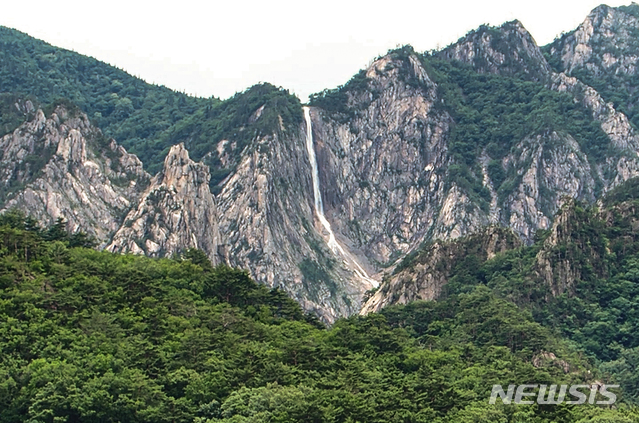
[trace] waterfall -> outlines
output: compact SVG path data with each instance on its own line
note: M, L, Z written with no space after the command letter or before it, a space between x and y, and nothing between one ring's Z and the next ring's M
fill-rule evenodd
M306 124L306 146L312 170L311 174L313 187L315 213L318 219L328 236L328 245L333 254L341 256L344 260L345 264L350 268L363 280L369 283L375 287L379 286L379 282L369 277L368 275L354 257L341 246L337 240L329 222L325 217L322 198L320 189L319 174L313 139L312 128L312 124L309 107L303 107L304 116Z

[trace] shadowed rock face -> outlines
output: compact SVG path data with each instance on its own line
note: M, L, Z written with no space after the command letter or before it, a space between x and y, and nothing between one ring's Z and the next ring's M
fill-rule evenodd
M141 162L133 155L129 154L112 140L106 140L98 129L92 126L84 113L69 111L63 107L59 107L47 118L41 109L36 111L33 119L17 128L14 132L0 139L0 149L2 156L0 163L0 185L5 194L2 210L16 208L24 211L44 224L52 224L59 216L67 220L71 230L82 230L94 235L103 246L121 224L122 217L136 200L148 182L149 175L144 172Z
M116 252L130 252L158 257L163 256L170 256L190 248L199 248L207 254L214 264L218 262L218 245L220 245L218 226L217 208L209 187L209 168L205 165L193 162L182 143L171 148L165 160L163 171L153 178L149 187L143 194L137 206L128 213L121 228L116 232L111 243L106 249Z

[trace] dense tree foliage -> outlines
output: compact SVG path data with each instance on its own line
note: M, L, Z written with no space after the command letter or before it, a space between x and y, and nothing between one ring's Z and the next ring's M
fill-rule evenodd
M268 84L259 84L220 103L199 110L167 130L156 140L146 142L145 148L156 150L164 149L161 155L166 155L169 146L183 140L194 160L202 160L212 168L212 174L210 184L215 193L217 186L227 175L233 171L240 158L240 154L257 138L283 134L287 128L294 128L301 124L303 119L300 100L287 91ZM226 156L226 165L222 166L216 145L223 140L227 140L220 152Z
M149 84L121 70L92 58L70 51L55 47L12 29L0 27L0 92L6 92L34 96L45 105L61 98L69 99L89 115L109 136L114 137L127 148L139 155L145 162L152 157L137 147L141 140L153 139L160 133L207 104L220 102L215 99L202 99L175 92L167 88Z
M451 148L460 163L464 163L470 166L474 164L481 149L486 148L492 159L500 159L510 152L512 147L525 138L554 131L569 134L574 137L584 151L593 159L601 159L606 151L609 141L598 122L594 121L590 113L569 94L552 91L540 83L492 74L481 74L474 71L472 67L456 62L431 59L427 62L444 99L445 108L449 111L455 122L455 126L451 135Z
M484 151L490 159L487 169L496 190L501 197L509 195L518 183L517 168L503 168L501 159L508 154L524 139L540 136L548 139L553 132L574 138L591 161L599 163L608 153L609 140L600 125L582 105L575 102L571 95L550 90L541 83L500 75L478 73L470 65L424 56L423 62L432 78L438 85L439 92L444 101L440 106L450 114L454 121L449 140L449 148L455 160L449 171L449 179L473 196L478 203L486 207L491 199L483 183L478 159Z
M636 416L631 409L613 412L596 407L488 405L492 384L577 382L587 379L590 366L570 347L520 309L481 286L438 303L417 303L404 307L392 307L379 314L341 320L328 330L314 318L304 314L297 304L280 291L255 284L246 272L224 267L212 267L202 252L193 249L176 258L160 260L101 252L74 246L73 235L63 232L63 222L42 230L31 220L13 212L0 219L0 422L373 422L405 422L582 421L611 414ZM531 361L541 351L552 351L572 365L570 374L554 363L535 367Z
M309 101L312 106L321 108L326 111L332 114L334 118L343 123L348 121L348 119L354 118L356 110L350 102L348 92L352 93L369 89L368 80L365 70L361 70L345 84L333 89L326 89L318 93L310 94Z
M607 206L611 206L615 204L620 203L631 200L639 199L639 177L634 177L619 185L607 193L605 197L602 198L603 205Z
M639 363L639 234L635 223L639 213L639 193L636 180L631 180L611 192L603 201L605 208L601 209L576 203L563 212L569 214L568 226L562 229L562 237L557 245L547 246L548 231L540 231L536 241L532 246L508 251L487 261L472 253L457 259L452 278L445 287L445 297L454 297L476 290L479 286L489 288L494 295L513 303L530 312L536 322L572 341L606 373L622 384L628 400L639 403L639 385L635 370ZM541 251L556 274L554 281L545 281L539 276ZM402 269L411 268L419 259L421 254L414 254L402 263ZM575 275L575 282L559 289L570 274ZM550 294L554 287L556 295Z

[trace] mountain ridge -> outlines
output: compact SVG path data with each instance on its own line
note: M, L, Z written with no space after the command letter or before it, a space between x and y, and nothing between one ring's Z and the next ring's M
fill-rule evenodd
M468 236L494 224L510 228L527 243L533 243L538 230L548 230L566 195L590 203L639 173L639 139L629 118L590 86L556 68L552 47L539 47L518 20L496 27L482 26L439 52L420 54L407 45L380 57L343 86L311 96L310 116L325 214L337 238L375 279L380 280L406 256L434 239L449 240ZM316 219L304 120L299 100L285 90L266 84L254 86L228 100L191 99L134 81L127 87L124 74L98 64L3 29L6 59L0 67L0 87L12 85L25 90L29 81L6 76L21 56L34 75L31 82L37 86L46 68L54 72L52 77L81 102L96 99L89 111L96 125L120 121L125 145L149 158L155 179L141 169L131 177L149 180L126 195L126 202L102 216L103 228L96 235L113 250L168 256L195 246L203 249L211 260L248 269L258 282L282 289L328 322L360 311L367 286L358 281L354 269L330 251L323 228ZM89 215L73 221L74 205L37 217L47 223L62 215L77 230L95 226ZM92 86L78 78L82 91L73 91L72 76L82 65L109 79ZM26 122L5 137L7 143L23 130L37 138L38 128L26 129L34 119L20 104L6 97ZM635 23L631 9L595 9L591 16L629 16L612 22ZM0 203L25 210L40 207L37 202L4 198ZM42 198L50 188L41 181L19 198ZM52 182L74 174L58 167L46 178ZM19 174L5 175L4 182L17 188L23 182ZM139 161L116 144L105 151ZM96 189L85 183L77 188L80 198ZM108 169L109 157L99 158L98 168ZM68 75L59 74L59 63L68 63ZM41 159L48 170L51 159L46 153ZM177 176L164 184L162 177L175 172ZM63 160L74 162L73 155L59 155ZM16 116L8 115L7 122L16 122ZM18 162L31 166L23 155ZM25 57L27 46L35 55Z

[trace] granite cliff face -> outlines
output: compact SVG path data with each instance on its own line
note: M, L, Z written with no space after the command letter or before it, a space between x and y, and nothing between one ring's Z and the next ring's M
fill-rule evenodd
M352 89L346 86L345 111L323 110L321 105L313 110L327 214L339 232L378 269L416 248L425 239L452 239L470 234L489 224L498 224L509 227L529 242L536 230L549 228L564 195L591 202L601 193L636 174L638 156L634 151L635 135L627 120L592 89L577 82L567 86L568 76L553 73L531 36L516 20L497 29L480 29L442 52L437 56L470 64L480 72L519 76L545 85L558 91L569 92L587 107L609 137L614 149L604 160L590 158L571 134L548 129L525 136L499 161L511 187L507 192L499 192L487 169L493 158L486 151L477 161L476 174L490 194L489 207L482 207L467 189L456 184L451 169L458 163L448 148L452 129L457 123L442 105L445 101L442 91L417 56L396 51L375 61L364 73L363 83Z
M59 106L47 117L42 110L35 110L33 119L19 126L16 130L0 139L0 182L4 196L0 203L3 210L15 208L22 210L44 224L52 224L59 216L67 220L71 230L83 230L94 236L103 246L121 223L122 218L147 184L149 178L136 156L129 154L112 140L103 137L100 130L91 125L85 114ZM32 104L23 107L33 108Z
M593 109L604 113L614 125L615 133L625 139L634 138L628 147L635 152L637 143L634 133L628 138L630 120L636 128L639 123L639 113L637 97L639 86L637 79L637 67L639 60L639 5L633 2L631 5L614 8L604 5L595 8L578 28L558 38L544 49L550 63L556 71L579 80L576 84L573 80L572 85L579 87L581 83L593 87L606 101L594 101ZM592 97L591 93L586 92L584 98ZM616 109L618 117L608 109Z
M159 257L170 256L190 248L200 248L214 261L248 269L256 280L269 286L283 289L327 322L359 311L364 293L372 287L371 283L358 277L351 265L334 256L315 214L309 157L305 145L306 134L304 124L288 128L282 125L276 133L257 138L241 152L241 159L235 171L227 178L217 200L209 188L210 172L208 166L193 161L183 144L175 145L166 157L163 170L152 178L143 170L141 162L113 141L104 138L82 113L59 106L49 117L29 103L16 105L30 110L34 117L0 140L1 148L3 209L21 209L45 225L51 224L59 217L64 218L72 230L83 230L96 237L102 247L114 252L128 252ZM258 120L261 114L253 113L251 119Z
M635 75L637 71L637 62L639 61L637 31L639 27L639 5L633 2L630 6L615 8L604 5L595 8L578 28L555 40L548 48L551 57L557 62L557 66L563 71L570 75L581 72L588 73L599 76L605 75L612 80L623 81L625 75Z
M592 202L595 198L596 185L588 158L581 150L577 142L569 135L552 132L523 139L503 161L504 167L512 169L520 182L509 196L502 201L500 209L502 219L500 223L510 227L524 239L531 240L537 230L549 228L558 208L562 203L562 198L566 196Z
M121 227L115 234L107 250L115 252L129 252L157 257L170 256L190 248L197 248L203 250L214 264L224 260L219 258L218 249L220 242L217 209L215 202L208 185L210 176L208 166L193 162L182 143L171 148L165 160L164 169L152 179L149 187L143 194L138 204L127 214Z
M634 33L639 27L637 17L629 12L603 6L596 9L577 30L546 48L551 57L561 51L565 72L554 72L530 35L517 21L508 23L499 28L480 28L438 53L436 57L462 62L471 66L478 72L515 77L540 83L555 91L569 94L588 111L608 139L604 152L600 157L590 156L570 134L549 129L526 137L519 142L499 161L512 186L509 195L498 195L486 168L491 159L487 152L481 159L484 185L490 189L492 199L489 213L474 219L470 231L460 233L467 236L486 221L510 228L523 239L530 242L538 229L550 229L552 235L538 257L537 277L549 285L554 296L571 290L579 276L579 264L569 257L558 261L549 259L557 254L553 245L561 243L557 238L570 237L571 230L561 230L571 218L565 215L575 208L569 200L575 199L590 203L630 178L639 175L639 139L628 117L593 88L570 74L588 71L596 75L606 74L615 62L614 75L631 74L634 68L621 63L633 63L639 53ZM386 276L379 290L365 304L363 312L375 311L385 305L419 299L436 299L448 280L445 274L425 267ZM437 242L420 253L419 257L436 257L444 244ZM614 46L613 38L619 36L622 54ZM446 240L446 233L438 235ZM613 51L619 57L613 60Z
M635 106L636 102L634 94L639 86L636 81L636 64L639 59L639 5L634 3L626 7L613 8L603 5L594 9L577 29L559 38L544 49L558 73L552 73L552 88L558 90L572 93L578 101L590 110L610 139L620 158L601 163L598 170L604 181L604 190L606 191L637 174L639 163L637 156L639 149L639 137L630 121L636 117Z
M343 123L330 113L320 108L312 110L321 183L327 216L336 230L357 250L368 258L371 266L388 263L415 247L433 231L447 235L465 231L466 221L440 214L440 210L446 202L467 203L463 194L451 187L445 186L443 177L449 164L446 139L451 119L447 113L436 109L437 88L416 56L401 57L392 53L374 62L366 71L366 85L364 89L349 92L347 106L352 110L357 110L352 118Z
M519 22L514 21L497 28L482 28L471 33L440 53L441 57L470 64L477 71L521 78L542 83L554 91L568 93L579 103L587 109L609 139L610 145L603 157L589 157L572 136L551 130L525 138L501 161L504 169L516 169L517 183L513 193L500 201L494 213L500 216L497 222L510 227L526 239L530 240L537 229L547 229L561 203L560 199L564 196L592 202L597 197L639 173L639 139L627 116L616 110L612 103L607 103L595 89L566 74L552 71L543 54L530 35ZM620 14L609 8L600 6L587 20L606 11L615 16ZM629 20L616 23L615 27L634 24ZM567 38L565 46L570 44Z
M244 153L235 173L228 180L219 196L220 228L232 265L250 269L256 280L269 286L284 289L307 309L320 315L325 321L332 322L338 317L355 313L359 310L364 292L373 286L357 277L353 270L331 251L314 210L311 166L305 144L306 135L304 125L294 128L286 128L278 133L257 139Z

